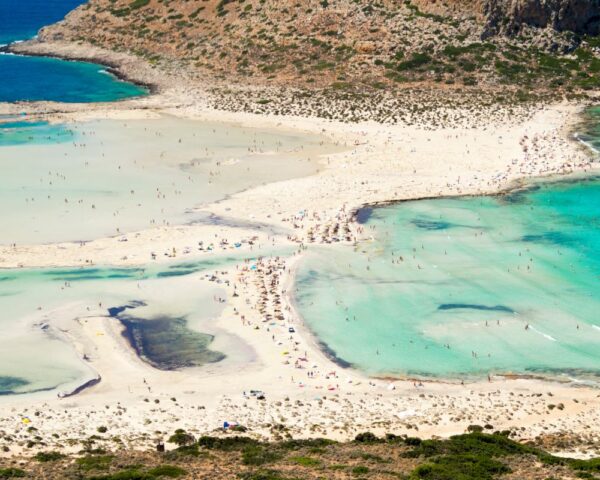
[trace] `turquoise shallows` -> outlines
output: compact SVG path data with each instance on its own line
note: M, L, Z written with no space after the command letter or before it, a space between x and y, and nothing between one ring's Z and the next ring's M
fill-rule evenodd
M356 248L313 249L299 271L297 287L298 308L311 329L334 356L372 374L384 374L449 377L483 376L489 373L503 373L564 375L577 378L600 373L600 179L596 177L571 181L538 183L526 190L495 197L474 197L413 201L374 210L364 226L368 232L372 227L374 240L360 243Z

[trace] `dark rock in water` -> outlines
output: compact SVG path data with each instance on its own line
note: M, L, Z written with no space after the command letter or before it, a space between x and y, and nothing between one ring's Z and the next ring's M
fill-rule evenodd
M581 35L590 35L594 36L600 34L600 0L484 0L482 6L483 13L486 23L484 37L500 34L516 35L525 27L549 28L559 32L569 31Z

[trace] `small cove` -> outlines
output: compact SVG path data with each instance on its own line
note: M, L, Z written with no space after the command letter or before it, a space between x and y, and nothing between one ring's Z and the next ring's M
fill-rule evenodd
M0 102L35 101L51 101L68 103L107 102L142 96L148 93L146 88L118 79L103 66L85 62L68 61L54 58L27 56L8 54L0 54ZM78 0L54 0L50 1L36 0L3 0L0 4L0 45L6 45L12 42L30 39L36 35L39 29L62 19L68 12L85 2Z

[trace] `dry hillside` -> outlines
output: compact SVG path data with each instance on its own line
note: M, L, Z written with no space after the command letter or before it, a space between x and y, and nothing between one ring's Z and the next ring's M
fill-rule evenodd
M44 29L40 37L43 41L68 40L136 54L161 68L186 71L198 80L245 85L291 86L300 88L351 91L399 90L416 87L521 92L523 97L532 90L564 94L592 91L600 86L600 39L585 34L594 32L593 8L579 35L568 31L560 31L568 11L545 17L530 22L527 6L543 0L483 1L451 0L439 1L285 0L92 0L68 16L64 22ZM579 0L551 0L557 3L577 4ZM593 7L597 0L586 1ZM506 30L509 35L495 34ZM522 18L517 29L516 18Z

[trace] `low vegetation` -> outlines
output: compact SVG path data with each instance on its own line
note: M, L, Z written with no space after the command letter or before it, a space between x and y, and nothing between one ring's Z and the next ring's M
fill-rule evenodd
M0 479L19 478L71 479L86 480L156 480L174 478L189 479L196 478L258 480L315 480L327 478L338 479L481 480L528 478L553 479L600 478L600 459L578 460L553 456L535 445L519 443L511 439L510 431L485 433L482 427L472 426L467 433L444 439L423 440L416 437L388 435L380 437L368 432L358 435L353 442L340 443L325 439L291 440L270 443L235 434L218 437L204 436L191 442L192 435L180 429L171 438L181 445L166 453L121 451L110 454L88 454L71 457L46 454L32 458L0 460L0 464L19 462L19 468L10 465L0 466Z

